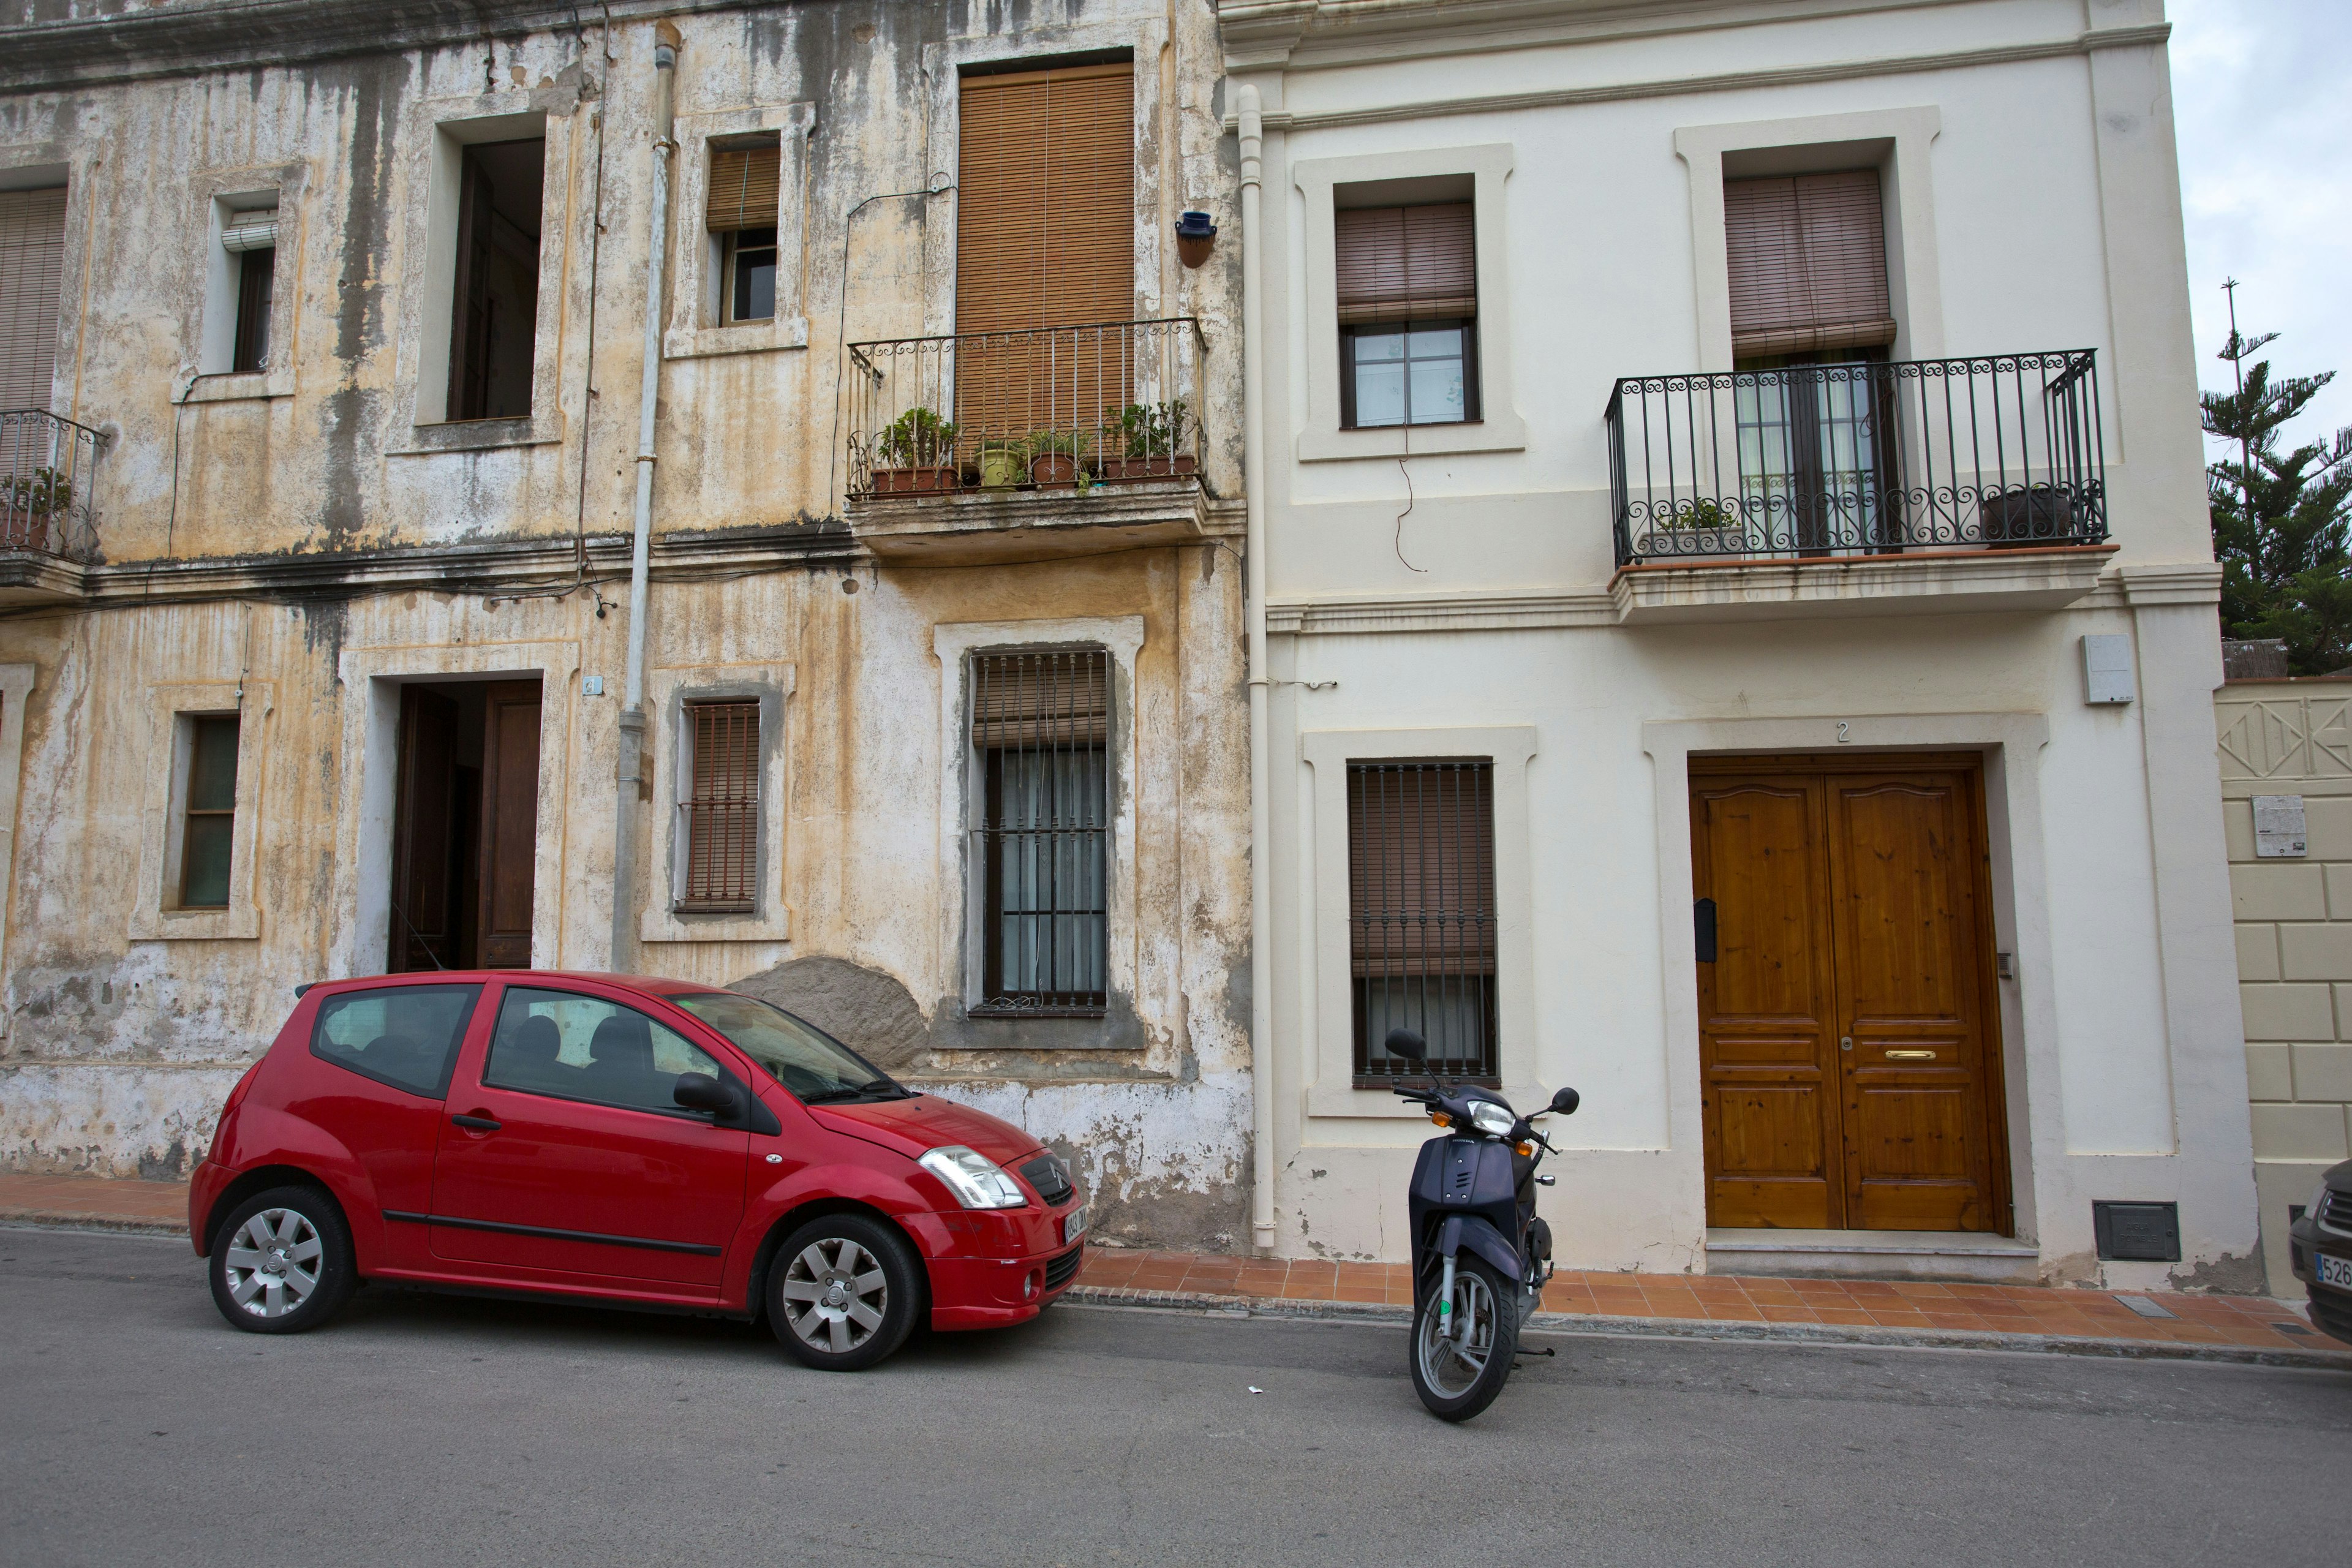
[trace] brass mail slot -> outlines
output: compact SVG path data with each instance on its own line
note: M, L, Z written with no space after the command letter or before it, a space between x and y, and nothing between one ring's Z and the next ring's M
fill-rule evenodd
M1931 1049L1888 1049L1883 1053L1885 1058L1893 1060L1935 1060L1938 1053Z

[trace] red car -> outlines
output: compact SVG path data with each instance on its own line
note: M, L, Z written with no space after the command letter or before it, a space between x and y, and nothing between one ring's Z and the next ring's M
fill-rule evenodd
M900 1344L922 1313L939 1330L1005 1326L1033 1318L1079 1273L1087 1208L1066 1165L1034 1139L991 1115L904 1088L814 1026L754 997L686 983L612 975L506 971L393 975L309 985L274 1044L228 1096L211 1150L191 1182L190 1232L223 1316L251 1332L299 1332L328 1319L362 1279L578 1297L766 1320L785 1348L814 1367L852 1371L877 1363Z

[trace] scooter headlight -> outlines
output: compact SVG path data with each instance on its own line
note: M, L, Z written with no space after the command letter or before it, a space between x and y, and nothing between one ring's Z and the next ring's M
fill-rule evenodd
M1508 1107L1494 1101L1479 1100L1473 1103L1471 1114L1472 1124L1477 1131L1496 1137L1508 1136L1518 1120Z

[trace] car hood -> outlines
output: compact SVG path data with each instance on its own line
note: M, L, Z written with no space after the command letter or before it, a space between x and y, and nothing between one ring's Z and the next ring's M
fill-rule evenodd
M814 1105L807 1108L811 1115L827 1128L916 1157L933 1148L961 1144L971 1148L1011 1170L1044 1148L1038 1140L1000 1119L928 1092L904 1100Z

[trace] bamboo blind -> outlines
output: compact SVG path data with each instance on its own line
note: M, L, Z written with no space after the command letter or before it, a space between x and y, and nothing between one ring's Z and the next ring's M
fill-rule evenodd
M1349 763L1350 966L1355 975L1404 980L1425 975L1493 973L1496 961L1495 863L1491 763L1481 761Z
M1886 344L1895 336L1887 277L1880 174L1874 169L1795 176L1727 180L1724 194L1735 358L1743 358Z
M682 807L686 817L687 867L681 905L693 910L749 910L754 907L758 882L759 771L759 702L753 700L688 703L691 751L689 790Z
M781 142L772 141L761 145L712 148L710 152L706 225L710 233L725 233L777 226L781 177Z
M1339 209L1334 217L1339 317L1341 322L1468 318L1476 309L1474 207L1469 202L1402 206Z
M978 655L973 661L972 734L974 746L982 750L1103 743L1108 733L1108 657L1101 651Z
M66 189L57 188L0 193L0 411L27 409L48 410L61 286Z

